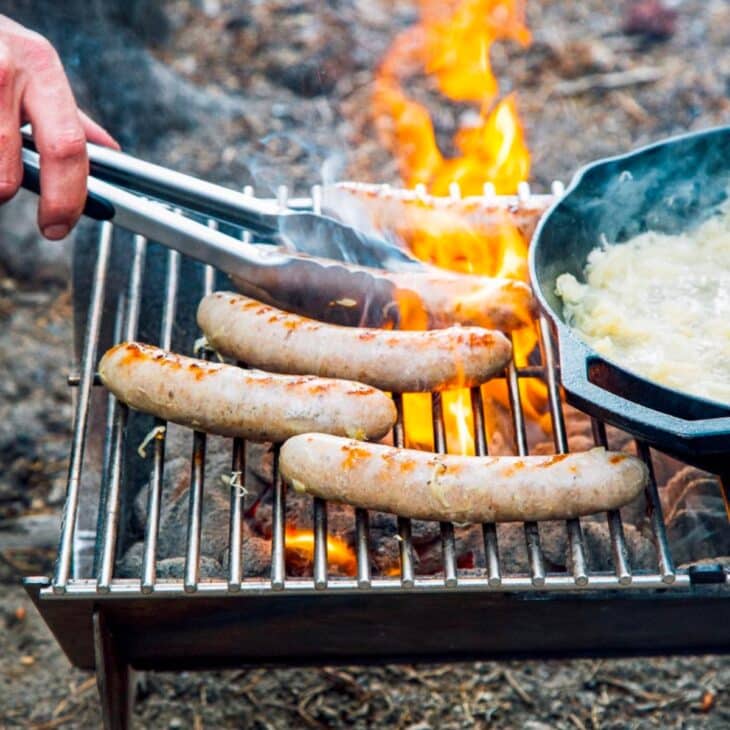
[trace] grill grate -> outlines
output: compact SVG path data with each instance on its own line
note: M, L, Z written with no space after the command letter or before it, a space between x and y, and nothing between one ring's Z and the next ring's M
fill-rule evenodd
M120 518L120 499L125 469L123 448L128 409L110 396L94 570L93 578L72 576L81 476L99 340L113 232L111 223L100 226L95 273L89 299L89 315L79 375L68 380L78 386L67 498L64 508L59 554L51 586L42 593L60 596L107 594L139 595L191 593L218 594L273 591L290 592L336 592L445 590L526 591L567 591L587 589L687 588L691 575L674 567L652 467L651 454L647 445L637 442L637 451L653 473L646 494L656 555L656 570L634 571L630 563L620 514L616 511L606 514L614 571L600 573L589 570L580 519L567 521L570 574L548 572L537 523L524 523L524 537L530 569L527 575L505 573L500 563L498 531L494 524L483 525L484 564L466 574L457 567L454 524L440 523L443 575L418 577L414 569L411 520L397 519L400 563L399 576L372 577L368 512L357 508L354 521L356 573L352 578L335 578L328 575L327 548L327 506L321 499L313 499L314 556L311 579L286 576L285 543L286 490L274 461L274 483L271 570L269 578L246 577L241 534L243 495L235 486L231 489L229 531L230 556L227 580L200 580L201 532L205 483L206 434L195 432L193 439L184 579L158 581L155 564L165 463L165 438L155 438L151 463L142 567L139 579L114 578ZM556 453L567 453L568 444L557 375L556 357L547 320L537 322L542 363L518 369L512 362L505 373L515 437L515 453L528 454L525 418L519 385L522 378L541 378L546 384ZM147 242L139 234L133 238L133 251L127 286L117 299L116 338L135 339L139 319ZM166 275L159 345L170 349L180 290L181 256L170 250L166 255ZM488 450L481 390L475 387L470 392L474 424L474 447L476 455L486 455ZM447 452L441 396L434 392L431 399L435 452ZM402 396L393 395L399 417L392 433L395 446L405 444ZM232 471L244 474L245 444L236 438L232 442ZM214 290L215 270L200 266L204 294ZM606 446L605 424L592 420L594 443ZM528 186L520 185L519 204L529 205L531 198ZM312 198L316 209L322 193L315 189ZM279 191L279 203L286 203L286 190ZM250 241L250 233L242 230L241 235Z

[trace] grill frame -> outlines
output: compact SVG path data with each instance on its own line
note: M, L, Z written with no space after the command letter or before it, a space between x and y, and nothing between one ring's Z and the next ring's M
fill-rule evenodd
M605 655L719 651L730 651L730 627L722 619L730 607L730 573L719 565L696 571L678 570L674 566L653 473L646 494L657 555L656 571L636 573L630 565L619 512L606 514L615 570L609 574L588 570L580 520L566 522L572 574L552 574L546 570L537 523L524 524L530 573L505 575L501 569L495 525L484 525L484 575L460 575L455 561L453 524L442 523L443 577L419 577L414 572L410 520L398 518L401 561L400 578L373 577L369 560L367 511L355 510L357 573L352 579L330 578L327 571L327 518L325 502L313 500L314 560L311 580L286 577L284 524L286 489L278 475L275 481L271 574L268 579L242 577L240 525L243 507L240 492L231 489L229 544L234 548L226 579L200 581L199 571L206 435L195 433L184 579L160 582L155 575L155 553L161 503L165 440L154 440L142 574L136 580L113 578L119 522L124 432L128 409L111 398L98 532L101 537L95 579L71 577L72 555L91 399L114 226L108 222L100 224L96 266L91 286L86 335L78 374L69 377L77 392L68 484L58 557L53 578L28 578L24 585L70 660L81 668L98 669L106 712L126 698L110 696L123 685L129 666L141 669L193 669L268 663L289 664L468 659L492 657ZM568 452L553 334L546 318L537 322L543 363L518 369L512 362L506 372L518 455L528 451L519 385L520 378L541 377L547 385L556 453ZM135 235L128 282L118 301L116 334L130 340L136 336L147 241ZM180 286L181 255L168 251L160 344L169 349ZM476 454L488 453L481 394L472 388ZM440 395L432 394L435 451L446 450ZM517 198L492 198L500 205L531 205L530 189L524 183ZM396 446L405 443L400 396L394 396L400 417L393 433ZM242 441L233 439L233 470L243 471ZM215 270L201 266L204 292L213 291ZM605 425L592 419L595 444L606 446ZM637 441L637 451L651 469L651 454L647 445ZM315 189L310 201L296 200L297 207L316 206L322 195ZM279 203L286 204L285 191L279 191ZM497 624L499 632L483 630Z

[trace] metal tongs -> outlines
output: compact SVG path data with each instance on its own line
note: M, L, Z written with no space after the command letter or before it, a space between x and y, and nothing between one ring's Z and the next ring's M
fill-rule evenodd
M89 143L90 174L84 214L96 220L111 222L228 273L241 290L278 306L313 317L350 324L397 325L396 288L384 271L428 273L430 269L393 244L361 233L331 217L279 207L275 202L262 200L117 152ZM194 213L244 227L278 246L250 244L172 210L180 206ZM40 194L40 160L29 131L23 129L23 187Z

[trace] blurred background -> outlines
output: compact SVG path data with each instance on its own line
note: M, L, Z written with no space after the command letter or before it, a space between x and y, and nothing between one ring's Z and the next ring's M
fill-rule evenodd
M544 192L556 178L567 183L580 165L667 136L730 121L730 6L725 0L515 1L295 0L4 0L0 11L49 37L63 58L80 105L115 135L127 152L236 188L253 185L258 195L272 195L280 184L302 194L314 183L350 180L424 186L441 195L459 179L464 192L478 192L486 179L507 194L524 178ZM255 670L189 675L147 675L140 686L136 712L140 727L392 727L417 729L475 727L727 727L730 723L730 661L725 657L462 664L453 666ZM61 245L42 241L35 232L35 197L21 194L0 213L0 425L0 727L99 727L100 718L93 676L71 669L18 586L21 575L48 573L58 534L58 514L64 495L72 398L63 378L73 361L68 279L72 237Z

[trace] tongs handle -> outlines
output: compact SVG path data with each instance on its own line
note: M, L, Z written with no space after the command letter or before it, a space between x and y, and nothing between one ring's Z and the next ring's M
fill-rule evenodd
M225 272L235 275L243 267L265 267L274 266L290 258L274 252L264 252L255 246L244 242L170 210L160 203L149 200L90 176L87 180L88 197L84 212L98 220L112 220L118 225L178 251L182 254L214 266ZM40 194L40 166L38 153L24 149L22 153L24 170L23 187Z
M124 153L89 143L87 149L90 165L90 173L97 179L161 201L171 206L187 208L206 217L212 217L248 228L256 233L269 235L277 233L279 226L279 216L287 214L288 210L271 201L264 201L212 183L159 166ZM26 126L21 129L24 149L36 152L36 148L30 128Z
M115 213L114 208L108 201L89 190L87 193L87 198L83 210L83 214L95 220L102 221L113 219ZM40 169L38 164L37 157L32 157L32 154L23 149L23 170L22 187L25 189L40 195L41 191L40 180Z

